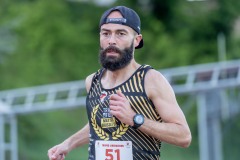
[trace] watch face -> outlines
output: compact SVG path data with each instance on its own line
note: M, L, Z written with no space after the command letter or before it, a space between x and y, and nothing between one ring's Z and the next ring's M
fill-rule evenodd
M135 118L135 122L138 124L142 124L144 120L143 116L141 115L137 115Z

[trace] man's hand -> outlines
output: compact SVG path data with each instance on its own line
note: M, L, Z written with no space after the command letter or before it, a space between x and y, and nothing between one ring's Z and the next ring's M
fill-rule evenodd
M55 146L48 150L48 154L49 160L64 160L67 153L68 153L66 145L63 143L60 144Z
M119 91L118 89L117 94L112 94L110 97L109 103L110 113L117 118L123 123L133 126L133 118L136 113L133 111L128 100L120 90Z

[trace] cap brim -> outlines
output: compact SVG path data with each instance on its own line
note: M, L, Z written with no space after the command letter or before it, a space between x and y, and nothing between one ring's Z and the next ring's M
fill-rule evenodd
M139 49L143 47L144 41L143 43L143 39L142 39L137 47L135 47L135 49Z

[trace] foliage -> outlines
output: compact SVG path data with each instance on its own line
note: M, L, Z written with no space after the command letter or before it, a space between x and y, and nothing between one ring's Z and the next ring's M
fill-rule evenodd
M17 50L9 56L1 68L1 73L5 76L1 78L1 88L7 87L12 88L63 81L66 81L85 78L86 74L93 72L93 69L99 67L97 62L92 63L90 68L89 63L82 63L85 62L90 62L97 59L97 47L91 47L98 45L97 27L98 19L98 14L93 17L93 13L86 10L83 6L79 5L78 8L69 4L64 1L58 1L54 0L52 1L33 1L26 3L20 3L19 5L9 6L9 12L17 17L18 21L18 26L13 30L14 34L18 35L18 43ZM18 77L14 83L7 81L7 79L14 79L14 77Z

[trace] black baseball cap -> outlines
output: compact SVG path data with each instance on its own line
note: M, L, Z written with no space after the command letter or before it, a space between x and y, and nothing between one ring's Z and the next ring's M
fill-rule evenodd
M100 29L103 24L112 23L125 25L130 27L134 30L139 34L141 33L141 22L139 17L137 13L133 10L127 7L123 6L116 6L112 8L111 8L104 12L100 20L99 27ZM121 14L123 18L107 18L112 11L119 11ZM137 47L134 48L138 49L143 47L143 39L142 39Z

